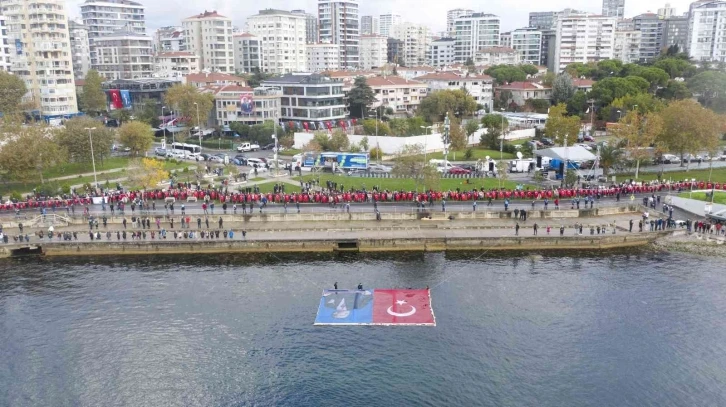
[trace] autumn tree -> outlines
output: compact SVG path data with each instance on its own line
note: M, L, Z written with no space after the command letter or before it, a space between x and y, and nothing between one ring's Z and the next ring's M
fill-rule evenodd
M22 97L28 92L24 81L19 76L0 70L0 112L7 116L19 112L22 106Z
M628 159L636 163L635 178L638 179L640 163L653 157L653 152L649 150L652 145L654 145L663 128L663 121L660 115L656 113L650 113L643 115L636 110L631 110L619 121L617 126L612 129L612 135L619 139L627 152Z
M66 152L56 142L53 129L45 125L24 126L19 123L7 122L0 129L4 143L0 151L0 169L4 171L10 180L25 182L31 182L37 180L44 182L43 172L66 161Z
M467 137L464 130L461 125L459 120L455 117L451 117L450 124L449 138L450 146L451 151L460 151L464 149L467 145Z
M93 147L93 158L101 162L110 155L114 141L115 135L113 130L104 126L102 123L97 120L82 116L67 120L64 127L58 130L56 140L59 145L67 151L69 160L73 162L91 162L92 157L91 150L91 139ZM89 138L89 128L95 129L90 131L90 136Z
M140 159L132 160L129 165L128 172L130 175L131 184L142 189L153 189L160 183L169 178L169 173L164 170L164 165L163 161L150 158L142 158Z
M328 143L328 149L335 152L346 151L350 148L350 142L348 137L346 133L342 130L336 129L331 136Z
M420 104L417 110L417 115L421 116L429 123L431 123L442 120L447 112L453 112L460 116L469 116L476 110L477 104L472 96L460 89L454 90L442 90L433 92L421 100Z
M424 187L424 190L432 190L437 188L440 180L440 176L436 168L424 159L424 147L420 144L415 144L411 145L405 145L395 157L392 172L395 176L414 180L417 192L420 184Z
M151 127L145 123L137 121L132 121L126 123L119 128L118 133L120 142L126 147L130 149L131 156L137 156L149 150L153 144L154 140L154 133Z
M185 85L179 84L170 88L167 92L165 98L166 106L170 107L182 117L193 118L192 122L197 123L197 116L200 123L206 123L208 117L214 106L214 99L213 95L206 93L200 93L198 89L192 85Z
M572 145L576 142L580 129L580 118L576 116L566 116L567 109L565 104L561 103L550 108L549 114L545 126L545 135L560 145L565 145L565 136L567 139L567 145Z
M688 153L695 154L702 150L714 151L719 142L719 137L723 130L724 122L723 117L716 114L712 111L704 108L698 103L689 99L684 100L672 101L660 114L663 124L663 128L658 141L670 151L678 154L681 158L681 163L683 167L683 157Z
M84 82L81 103L82 110L87 113L99 113L107 110L107 98L102 86L103 79L97 71L92 69L87 72Z

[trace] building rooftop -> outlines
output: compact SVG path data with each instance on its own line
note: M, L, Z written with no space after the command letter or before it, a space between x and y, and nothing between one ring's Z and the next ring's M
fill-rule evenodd
M310 84L333 83L338 83L343 84L341 80L315 73L311 74L304 73L306 74L287 74L283 76L271 78L264 81L262 83L279 84Z
M175 51L173 52L162 52L157 54L156 56L159 57L194 57L197 55L193 53L185 51Z
M488 80L492 80L493 78L487 75L465 74L458 74L454 72L450 71L443 71L441 72L437 72L429 73L415 78L413 79L421 81L424 80L455 81L465 81L482 80L486 81Z
M375 77L367 78L366 80L368 85L372 87L396 86L411 85L420 85L427 86L423 83L415 80L408 80L399 76L377 76Z
M234 34L233 37L237 37L250 38L257 37L253 34L249 33L245 32L246 33L242 33Z
M246 83L246 80L244 78L228 74L216 72L211 73L197 73L189 74L186 78L188 83L204 83L225 82L242 83Z
M197 19L214 18L228 18L224 16L219 14L218 14L216 10L210 12L205 10L204 12L197 15L186 18L185 20Z
M592 87L595 82L595 81L588 79L583 79L575 78L574 80L573 78L573 83L577 88L586 87Z
M326 71L322 72L322 74L329 77L334 79L349 78L353 78L358 76L362 76L369 77L374 76L378 74L378 72L370 70L351 71L345 70L338 70L336 71Z
M549 87L530 82L511 82L511 83L499 86L495 89L506 90L517 90L521 91L528 90L548 90L552 89Z

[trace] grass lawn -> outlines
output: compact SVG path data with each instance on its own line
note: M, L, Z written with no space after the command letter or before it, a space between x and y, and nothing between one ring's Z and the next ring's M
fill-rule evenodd
M256 182L259 181L263 181L267 178L261 177L255 177L257 178L252 178L248 181Z
M50 169L44 172L44 178L46 179L93 172L93 165L91 162L83 163L73 163L69 162ZM129 157L110 157L102 161L96 159L96 171L99 172L107 170L122 168L126 167L129 161Z
M395 178L371 178L351 177L339 175L321 174L319 177L321 186L325 186L327 181L337 182L339 187L342 185L346 190L350 188L359 189L365 188L369 190L376 186L380 189L407 191L416 190L415 184L411 179ZM466 184L467 179L441 179L439 189L444 191L459 188L468 190L474 188L478 189L483 188L487 189L498 188L499 184L499 180L494 178L485 178L481 179L470 179L470 184ZM511 181L502 181L502 187L507 188L512 188L516 187L516 183ZM302 180L307 181L311 180L316 176L310 175L304 175ZM299 182L299 176L294 179ZM419 186L420 191L423 186Z
M498 160L500 156L500 152L498 151L485 149L473 148L473 155L470 161L475 161L478 159L484 159L488 156L493 159ZM464 151L457 151L456 153L450 152L448 156L449 161L465 161L464 155ZM436 152L428 154L428 159L437 159L444 160L444 152ZM514 154L507 153L503 153L503 159L512 159L515 157Z
M273 181L265 183L260 184L256 185L259 187L261 193L269 193L273 192L275 182ZM288 183L280 182L284 185L285 193L298 193L301 191L300 187Z
M685 192L680 194L679 193L679 197L685 198L689 198L707 202L711 202L711 197L705 192L695 192L691 194ZM713 202L719 204L726 204L726 192L720 192L716 191Z
M709 167L703 168L703 163L701 168L696 170L692 169L687 172L685 170L681 171L671 171L663 173L663 179L668 180L681 181L694 178L700 181L707 181L709 178ZM714 168L711 177L711 182L726 183L726 168L722 167L718 168ZM658 172L647 172L649 173L640 172L638 180L644 181L648 181L657 179ZM634 176L632 172L631 174L617 174L617 180L623 180L628 179Z
M298 154L302 152L302 150L294 149L287 149L278 153L279 156L287 156L291 157Z

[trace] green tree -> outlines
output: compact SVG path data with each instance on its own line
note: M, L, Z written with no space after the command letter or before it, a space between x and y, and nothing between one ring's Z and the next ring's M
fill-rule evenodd
M412 145L405 145L401 151L395 156L392 172L395 176L414 180L417 192L420 186L424 186L424 190L431 190L437 188L440 178L440 176L435 168L429 163L424 160L424 149L422 145L418 144Z
M620 98L629 95L634 95L647 91L650 85L645 79L638 77L631 76L626 78L606 78L596 82L593 86L590 96L601 106L605 106L611 104L614 99Z
M105 112L108 108L106 95L102 87L103 79L97 71L92 69L87 72L84 82L82 96L81 100L82 110L87 113L96 113Z
M667 72L660 68L654 67L650 67L642 69L637 76L643 78L650 83L649 89L652 94L656 94L655 93L659 87L663 87L667 85L670 78Z
M545 126L545 134L560 145L564 145L566 136L567 140L567 145L573 145L577 140L580 128L580 118L576 116L566 116L567 111L565 103L561 103L550 108L550 111Z
M151 99L145 100L141 109L137 115L137 119L150 125L151 127L156 128L161 124L159 117L161 112L158 104L155 100Z
M25 126L15 122L8 121L2 124L0 131L5 142L0 151L0 170L4 171L9 179L17 181L28 182L39 180L42 184L44 181L43 172L66 161L66 152L56 143L53 129L44 125L35 125Z
M578 62L568 65L564 70L573 77L578 78L584 77L587 78L593 78L596 72L597 68L594 63L583 64L583 63Z
M22 102L22 97L28 92L24 81L19 76L8 73L4 71L0 70L0 111L5 115L15 114L21 110Z
M553 83L552 88L552 104L566 103L571 99L577 90L574 84L571 76L567 73L563 72L556 77Z
M500 138L503 129L508 127L508 120L501 115L497 114L487 114L481 120L482 126L486 131L481 134L479 142L480 146L492 149L500 149Z
M594 80L598 80L613 76L620 76L623 65L621 61L613 59L609 59L607 60L599 61L596 65L595 71L592 77Z
M649 148L656 143L657 137L661 134L663 127L663 121L660 115L656 113L650 113L646 115L642 115L636 110L631 110L619 121L618 126L612 128L611 134L621 141L621 144L625 146L628 158L636 163L635 178L638 179L640 163L649 159L653 155Z
M553 84L556 77L556 74L548 71L542 78L542 84L545 86L549 86L550 88Z
M154 141L154 133L152 129L148 124L138 121L132 121L124 124L118 130L119 139L122 144L130 149L131 156L138 156L150 149Z
M63 128L57 130L56 142L67 152L69 160L73 162L81 162L86 163L92 161L91 148L91 138L93 145L93 156L97 161L101 162L110 155L114 141L115 135L113 130L104 126L102 123L97 120L82 116L67 120ZM95 130L91 130L89 139L89 128L95 128Z
M600 152L600 165L603 170L603 175L608 176L611 169L618 166L622 161L622 150L616 146L611 144L612 145L606 145L601 147Z
M712 151L719 141L719 136L723 133L724 118L717 115L709 109L705 109L696 102L690 99L673 101L659 113L663 123L663 130L660 135L658 142L670 151L678 154L682 159L686 153L695 154L702 150Z
M480 126L479 122L476 120L470 120L466 122L465 129L466 136L469 137L478 131Z
M363 131L365 135L374 135L387 136L393 134L391 129L388 123L383 122L372 119L365 119L363 122Z
M685 83L680 81L670 80L666 87L658 89L656 93L657 97L667 100L680 100L689 98L693 95Z
M681 77L687 78L695 74L696 70L695 66L686 60L678 58L666 57L668 58L662 58L656 61L653 65L654 67L662 69L669 74L670 78L673 79Z
M568 114L573 115L581 115L585 112L589 105L588 100L587 94L581 90L577 90L574 94L567 102L567 110Z
M364 151L368 151L369 149L369 140L367 136L366 136L362 138L359 144L360 144L361 149Z
M539 70L535 65L529 64L523 64L518 66L526 75L536 75L539 71Z
M185 117L192 118L192 122L196 123L198 117L201 124L205 123L214 106L214 99L213 95L206 93L200 93L198 89L192 85L187 85L179 84L169 88L165 96L165 100L166 106L173 108L180 116Z
M507 83L525 81L528 75L518 66L506 65L494 65L486 70L485 73L495 79L497 85L501 85Z
M389 121L388 124L392 132L392 135L399 136L404 136L408 135L409 131L408 123L406 119L402 119L394 118Z
M612 102L611 106L623 112L634 110L637 110L642 115L651 112L659 112L664 106L663 102L660 100L647 93L640 93L635 95L628 95L616 99Z
M640 72L645 68L643 66L633 63L623 64L621 71L620 72L620 76L624 77L631 76L640 76Z
M351 117L362 118L366 116L366 112L369 108L376 100L375 94L370 86L368 85L365 77L361 76L355 78L353 86L348 95L348 99L350 106Z
M132 116L130 111L126 109L118 109L111 112L110 116L117 121L119 126L131 120L131 116Z
M338 151L348 151L350 147L350 142L348 136L343 130L337 129L332 133L332 136L330 137L329 146L330 151L340 152Z
M470 116L476 108L476 101L471 96L459 89L455 90L442 90L433 92L421 100L419 108L417 110L417 115L423 118L429 123L443 120L446 112L455 112L459 116Z
M450 149L454 151L460 151L464 149L467 145L467 138L464 130L461 125L460 121L452 115L450 115L450 129L449 133L450 143Z
M693 76L687 83L688 88L694 93L699 95L699 100L703 103L705 107L712 107L715 100L726 98L726 72L712 71L706 71Z
M253 68L253 72L249 75L244 76L247 81L248 86L254 88L259 87L262 82L272 77L273 75L261 72L259 68Z

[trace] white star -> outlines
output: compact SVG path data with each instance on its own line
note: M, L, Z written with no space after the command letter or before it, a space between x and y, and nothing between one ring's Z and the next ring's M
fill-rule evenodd
M406 304L406 301L404 300L399 300L395 302L399 305L403 305Z

